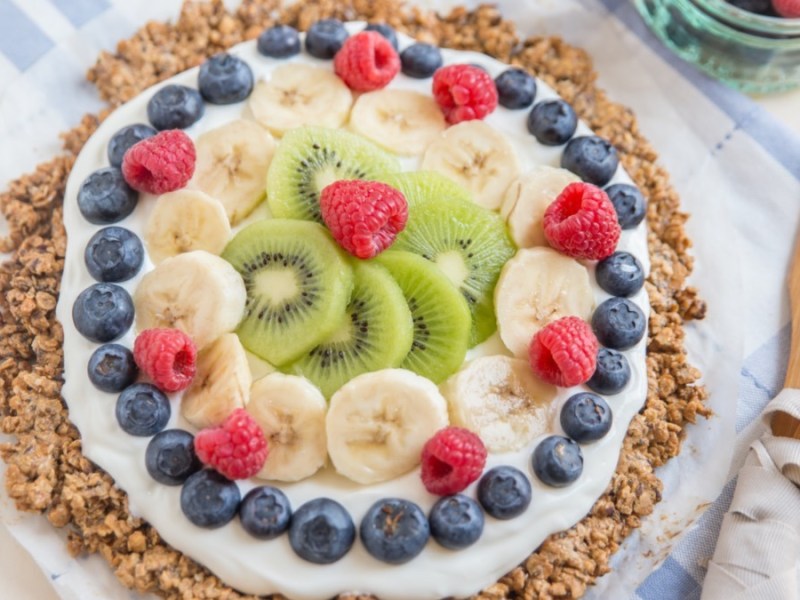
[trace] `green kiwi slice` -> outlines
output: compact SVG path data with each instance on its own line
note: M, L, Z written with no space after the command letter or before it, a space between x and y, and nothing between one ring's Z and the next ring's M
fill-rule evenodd
M333 333L341 319L348 304L353 284L352 270L345 255L322 226L311 222L280 219L263 219L243 228L229 243L221 255L242 275L247 293L244 317L237 331L243 347L275 366L282 366L296 359Z
M399 234L392 249L414 252L435 263L461 292L469 305L473 320L469 344L473 346L487 339L496 329L493 297L494 289L503 266L515 253L515 248L508 234L505 223L498 214L473 203L468 192L444 176L429 171L390 175L384 178L387 183L401 190L409 203L409 217L405 230Z
M365 138L349 132L309 126L291 130L283 136L269 167L267 178L267 198L270 210L275 217L309 220L322 223L319 205L320 191L334 181L344 179L376 179L380 174L400 171L398 160Z
M466 301L438 267L416 254L398 251L385 251L374 260L389 270L405 296L413 321L413 340L410 350L400 366L427 378L438 384L460 368L465 358L471 327L470 311Z
M398 366L407 356L412 344L412 316L401 289L386 269L376 263L357 261L353 264L354 281L352 295L344 315L333 334L309 351L290 367L292 371L307 378L317 385L327 399L348 381L359 374Z

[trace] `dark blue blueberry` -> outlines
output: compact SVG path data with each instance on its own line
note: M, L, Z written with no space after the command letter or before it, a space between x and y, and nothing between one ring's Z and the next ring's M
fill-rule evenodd
M224 52L213 56L205 61L200 67L198 75L198 84L199 92L206 101L218 105L225 105L240 102L248 97L252 91L254 84L254 77L250 67L244 60Z
M305 41L305 46L308 53L317 58L324 59L329 59L333 58L348 37L348 33L342 22L337 19L323 19L313 24L307 31Z
M237 513L241 495L237 485L217 472L209 469L203 469L190 476L183 485L180 496L181 509L186 517L197 526L209 529L213 529L223 526L232 520Z
M636 304L625 298L611 298L600 304L596 309L592 317L592 327L601 345L618 350L626 350L637 344L644 336L647 325L647 321L642 311Z
M89 360L88 367L88 376L93 385L101 391L112 393L120 392L133 383L137 377L138 369L131 351L127 348L119 344L105 344L94 351Z
M605 185L613 178L619 163L619 158L616 149L605 139L595 136L583 136L574 138L568 142L561 159L561 167L568 169L587 182L601 187Z
M254 537L265 540L272 539L279 536L288 530L291 518L291 505L285 494L279 489L267 486L253 488L244 498L239 508L239 516L243 528Z
M596 267L596 279L601 288L610 294L617 296L629 297L637 292L643 287L645 278L643 267L636 257L629 253L620 251L599 262Z
M767 15L768 14L772 14L773 10L773 4L771 0L725 0L729 3L745 11L754 13Z
M423 79L431 77L437 69L441 67L443 63L443 59L439 48L430 44L424 43L414 43L402 51L400 55L402 73L412 78Z
M190 127L203 116L205 108L202 96L197 90L182 85L170 84L157 91L149 101L147 105L148 119L157 130L182 129Z
M611 395L619 393L629 383L631 376L631 367L626 357L618 351L606 348L600 348L597 355L596 368L593 375L587 382L587 386L600 394Z
M619 223L622 229L628 229L636 227L645 218L646 212L646 202L644 197L640 190L636 187L628 184L614 184L605 189L616 211Z
M611 427L613 418L611 409L603 398L593 393L587 392L581 392L570 397L562 408L560 415L560 421L562 428L567 435L575 441L581 444L599 440L607 434Z
M73 306L72 315L74 324L79 333L93 342L104 343L113 341L121 337L131 326L134 316L134 306L131 298L127 291L120 286L108 283L97 283L82 291L77 298Z
M260 53L265 56L275 58L286 58L298 54L301 48L300 39L296 29L287 25L276 25L263 31L259 36L257 40L257 48Z
M557 146L567 143L575 133L578 122L577 117L572 107L562 99L547 101L538 103L529 114L527 120L527 129L541 144L549 146Z
M519 109L524 108L532 104L535 98L537 87L535 79L525 71L518 68L512 68L503 72L495 79L495 83L498 94L498 101L500 105L510 109Z
M88 176L81 186L78 193L78 204L80 212L87 221L94 224L110 224L120 221L132 213L138 201L138 194L125 181L119 168L107 167L94 172Z
M407 500L395 498L385 498L373 504L362 520L360 528L360 537L368 553L378 560L391 564L403 564L414 558L422 551L430 536L430 530L427 518L418 505Z
M482 535L484 524L484 517L483 512L476 501L461 494L445 497L437 501L431 510L429 518L432 537L443 547L454 550L463 549L475 543Z
M535 474L542 482L552 487L565 487L579 478L583 469L583 456L579 445L571 439L562 436L554 435L543 439L536 448L532 456L532 465Z
M378 32L380 34L389 41L395 50L397 51L399 47L396 32L392 27L384 23L371 23L366 26L365 30Z
M134 124L122 128L112 137L108 145L107 151L109 162L113 167L121 167L124 155L130 147L142 140L150 137L158 133L155 129L145 124Z
M102 229L93 235L86 248L84 256L87 268L92 277L101 282L120 282L128 280L138 273L143 263L144 251L141 241L135 234L124 228L116 226L110 226Z
M194 436L189 432L178 429L169 429L156 434L150 441L146 449L145 462L147 470L153 479L165 485L181 485L193 474L203 468L194 450Z
M116 405L116 417L120 427L130 435L139 436L152 436L165 428L171 415L171 409L168 397L151 383L138 383L130 386L123 391L118 398Z
M526 476L520 470L510 466L500 466L492 469L483 475L479 483L477 492L478 500L483 508L489 515L498 519L507 520L521 515L530 504L532 492L530 483Z
M328 498L317 498L303 504L292 516L289 531L289 539L291 547L300 558L316 564L330 564L342 558L351 548L355 539L355 526L347 510L340 503Z

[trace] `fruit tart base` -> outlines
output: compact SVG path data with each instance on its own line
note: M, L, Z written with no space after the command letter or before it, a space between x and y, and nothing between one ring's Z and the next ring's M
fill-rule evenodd
M646 407L631 422L614 479L587 517L568 531L550 537L522 565L478 595L484 598L524 597L579 598L598 576L607 572L610 555L660 498L661 484L653 470L678 454L684 426L710 411L704 406L705 389L695 384L700 374L687 363L683 342L683 323L704 315L705 305L685 283L692 265L678 200L664 172L654 164L656 155L639 133L631 112L610 102L594 85L595 76L586 54L550 37L519 40L511 23L503 21L497 10L485 6L471 13L459 8L445 17L401 6L395 1L299 3L283 10L276 2L247 0L233 13L226 12L221 2L187 4L175 25L149 23L130 41L120 43L117 55L103 54L88 75L112 106L118 105L159 80L196 65L206 57L257 34L276 20L303 29L322 16L383 21L413 36L442 46L486 52L502 61L525 67L557 90L595 132L611 140L619 149L624 167L648 197L649 248L652 266L647 286L651 305L647 362L649 383ZM7 466L6 488L20 510L44 513L54 526L66 529L71 553L98 552L107 560L124 586L170 598L242 598L195 562L167 546L151 526L129 514L126 495L114 487L113 481L81 455L80 440L60 396L63 356L63 332L54 314L65 251L61 204L67 175L80 148L104 115L85 118L81 126L65 135L66 154L40 166L35 173L13 182L0 203L12 231L1 247L14 255L0 270L0 407L3 431L16 436L16 442L1 447Z

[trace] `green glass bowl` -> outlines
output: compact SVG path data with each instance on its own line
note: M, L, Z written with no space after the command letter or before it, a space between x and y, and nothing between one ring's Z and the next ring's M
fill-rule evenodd
M722 0L634 0L635 5L650 28L676 54L712 76L747 93L766 93L782 91L800 86L800 19L784 19L753 14L740 9Z

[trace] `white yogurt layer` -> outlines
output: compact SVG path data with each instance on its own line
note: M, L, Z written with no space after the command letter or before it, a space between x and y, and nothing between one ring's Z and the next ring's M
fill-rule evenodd
M102 227L89 224L78 211L77 196L81 183L92 172L108 165L106 147L113 134L128 123L147 122L146 105L155 90L171 82L196 87L196 67L148 90L112 113L85 145L74 166L64 198L64 221L69 238L57 316L64 326L64 395L73 421L81 433L84 454L111 475L129 497L131 511L153 525L167 543L206 566L223 581L246 594L280 593L299 600L324 599L342 592L373 593L386 600L434 599L449 596L467 596L491 584L526 558L549 534L569 528L585 516L612 478L630 419L642 408L646 395L645 339L626 353L632 369L632 379L623 393L607 398L613 412L613 427L602 440L582 447L585 462L582 477L564 489L546 487L533 475L529 459L538 439L519 452L488 456L487 469L499 465L513 465L529 475L534 497L526 513L506 522L487 516L483 535L475 545L462 551L447 551L431 540L421 555L404 565L390 566L369 556L358 539L350 552L335 564L320 566L303 561L291 550L287 534L270 541L258 541L245 532L237 520L213 531L193 526L180 511L180 488L156 483L145 469L145 450L150 438L131 437L122 430L115 419L116 395L98 391L87 378L87 363L97 345L81 336L73 325L71 310L78 293L95 283L84 265L83 252L91 236ZM387 496L411 499L428 512L438 498L425 491L417 469L393 481L367 486L356 485L327 468L310 479L294 484L280 484L295 509L312 498L327 496L345 505L357 525L372 503ZM558 166L563 147L543 147L526 130L527 110L508 110L500 107L484 120L507 137L517 153L523 172L537 165ZM192 137L247 114L246 102L227 106L206 105L205 117L185 131ZM265 58L257 52L255 42L246 42L229 51L248 62L257 79L269 79L272 69L288 61ZM618 249L632 253L649 269L645 224L623 232ZM508 67L484 55L444 49L444 63L478 63L494 77ZM141 235L154 202L143 194L133 214L118 224ZM551 433L564 434L557 419L562 405L572 394L589 389L582 386L560 390L551 410ZM431 79L418 80L399 74L389 87L431 93ZM496 334L467 356L506 353ZM167 428L193 429L180 415L178 394L172 396L172 416ZM322 61L303 53L287 60L332 69L332 61ZM139 276L122 284L132 295L142 276L154 267L147 258ZM558 97L554 91L538 80L537 101ZM648 315L650 305L643 289L631 299ZM590 272L597 305L610 296L596 285L591 265ZM135 336L132 328L119 342L132 348ZM613 182L631 182L620 166ZM243 495L259 482L238 482ZM403 160L404 169L415 169L416 160ZM577 135L590 134L588 127L581 122ZM350 33L360 30L364 24L350 23ZM463 492L475 498L475 484ZM400 35L401 48L413 41ZM268 214L260 207L255 218Z

